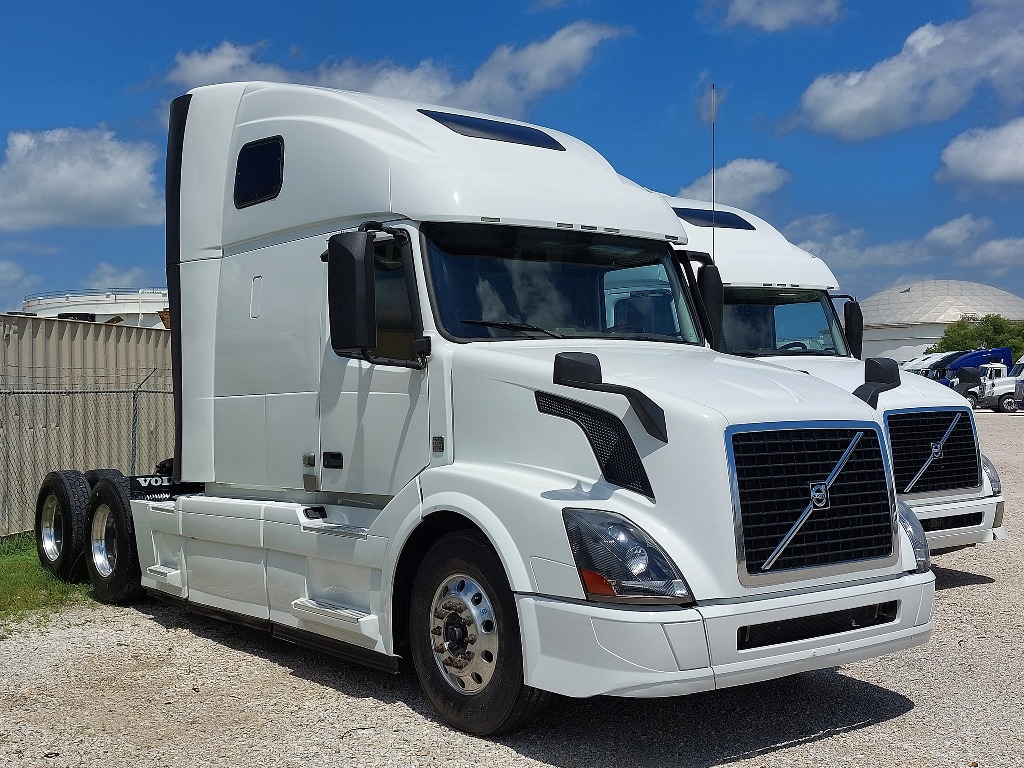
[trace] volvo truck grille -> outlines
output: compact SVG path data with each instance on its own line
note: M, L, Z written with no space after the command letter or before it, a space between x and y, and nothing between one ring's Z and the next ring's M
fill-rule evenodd
M737 536L740 560L749 576L767 576L791 570L845 565L854 562L894 556L893 505L878 433L871 425L860 428L807 428L733 433L731 442L739 510Z
M973 423L968 411L964 409L892 413L886 416L892 452L896 493L903 494L980 487L981 481L979 458Z

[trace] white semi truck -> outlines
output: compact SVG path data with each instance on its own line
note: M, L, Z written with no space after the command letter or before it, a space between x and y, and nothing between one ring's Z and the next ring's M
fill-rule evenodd
M167 268L171 301L177 426L173 476L124 479L109 471L51 473L41 488L36 527L42 564L69 576L80 545L97 595L111 602L148 594L392 672L407 653L428 698L447 723L478 735L510 730L539 714L551 695L667 697L752 682L897 651L927 640L932 628L933 581L924 534L915 516L896 499L885 434L871 405L817 378L712 351L695 288L671 248L684 233L664 199L622 181L594 149L557 131L467 112L321 88L264 83L236 83L198 88L172 102L167 165ZM656 330L635 327L628 315L655 302L669 320ZM624 296L620 286L648 285L645 295Z
M1004 363L991 363L980 366L982 376L979 384L977 396L979 405L1003 413L1013 413L1018 410L1020 398L1017 394L1019 382L1024 381L1024 356L1021 356L1008 372Z
M865 361L860 360L863 323L858 303L849 296L838 296L839 283L825 262L789 242L780 232L765 221L742 209L683 198L666 198L683 223L688 239L686 250L698 261L713 262L721 282L718 317L721 340L716 346L719 350L806 372L852 392L864 385ZM878 394L877 405L888 439L899 497L913 509L923 523L932 552L1005 539L1000 478L993 464L981 453L972 410L965 399L948 387L919 376L902 375L898 386ZM844 324L840 322L834 303L844 298Z

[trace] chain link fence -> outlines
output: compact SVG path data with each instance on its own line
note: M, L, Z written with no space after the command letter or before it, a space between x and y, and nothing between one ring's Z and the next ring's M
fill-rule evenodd
M4 328L4 357L0 362L0 537L32 529L39 485L47 472L62 469L116 468L126 474L152 474L157 463L173 454L174 436L173 397L165 331L131 328L114 335L88 323L66 324L87 327L71 331L45 325L66 322L37 318L16 318L43 326Z

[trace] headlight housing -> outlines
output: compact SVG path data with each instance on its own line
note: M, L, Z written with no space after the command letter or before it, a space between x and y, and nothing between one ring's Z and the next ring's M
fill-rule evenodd
M913 573L922 573L928 571L931 565L930 552L923 526L913 511L905 502L897 500L897 508L900 525L907 534L912 544L917 565Z
M619 603L693 605L695 601L683 576L669 557L649 535L622 515L608 511L570 508L563 510L563 518L574 559L588 600Z
M993 463L982 453L981 458L983 471L988 478L992 488L993 495L1001 495L1001 479Z

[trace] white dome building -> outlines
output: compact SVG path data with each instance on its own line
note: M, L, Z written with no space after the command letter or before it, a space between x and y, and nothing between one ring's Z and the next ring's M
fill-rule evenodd
M923 354L924 350L938 341L948 325L964 318L979 319L988 314L997 314L1007 319L1024 321L1024 299L1001 289L973 282L934 279L895 286L872 296L861 302L864 319L864 357L879 356L890 357L902 362Z
M130 325L151 328L166 328L161 312L168 308L167 288L113 289L81 289L65 292L44 293L26 297L22 306L22 313L48 317L101 323Z

